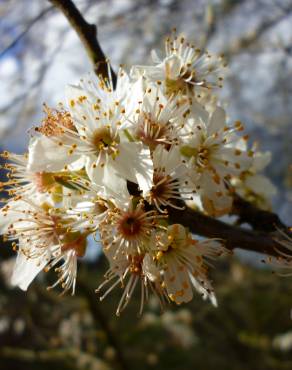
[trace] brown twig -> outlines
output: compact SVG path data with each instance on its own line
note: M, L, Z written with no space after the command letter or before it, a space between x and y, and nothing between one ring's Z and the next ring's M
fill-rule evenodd
M178 222L189 228L193 233L210 238L218 238L223 240L226 248L232 251L236 248L240 248L245 250L257 252L275 256L279 255L276 251L284 248L274 239L273 235L266 232L262 232L244 229L237 226L231 225L217 219L205 215L200 212L188 208L184 210L178 210L170 209L169 212L170 219L173 223Z
M266 232L273 232L278 229L287 230L287 226L282 222L278 215L272 212L260 209L256 207L256 206L240 197L239 195L235 194L233 202L233 209L231 213L238 216L238 224L248 223L255 230Z
M71 26L76 32L80 39L88 55L94 66L94 70L97 75L101 75L106 78L108 77L108 66L107 59L97 39L97 27L94 25L87 22L82 15L75 5L72 0L49 0L52 4L62 12L69 22ZM111 73L114 86L116 81L116 76L113 70L111 68Z

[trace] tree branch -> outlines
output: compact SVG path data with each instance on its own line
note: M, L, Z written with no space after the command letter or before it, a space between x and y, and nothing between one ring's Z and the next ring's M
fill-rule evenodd
M97 39L97 28L94 24L89 24L84 18L73 2L74 1L68 0L49 0L52 4L62 12L69 22L71 26L76 32L80 39L88 55L94 66L94 70L97 75L101 75L105 78L109 77L108 76L108 66L107 59ZM114 86L116 81L116 76L113 70L111 68L111 74Z
M283 250L283 247L273 237L273 235L265 232L254 231L241 228L237 226L231 225L217 219L205 215L200 212L187 208L184 210L169 209L169 215L172 222L178 222L189 228L193 233L210 238L218 238L223 240L226 248L232 251L236 248L263 253L274 256L279 256L277 250Z
M269 232L273 232L278 229L282 230L287 231L287 227L281 220L278 215L272 212L260 209L256 207L256 206L240 197L239 195L235 194L233 201L233 208L231 214L239 216L238 224L248 223L254 229L260 231Z

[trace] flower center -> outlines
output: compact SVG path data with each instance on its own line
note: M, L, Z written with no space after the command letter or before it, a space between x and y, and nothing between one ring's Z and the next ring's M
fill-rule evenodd
M64 252L70 250L74 250L77 256L82 258L85 254L87 246L86 234L81 234L78 232L73 232L68 234L67 234L62 242L63 242L62 247L62 251Z
M176 95L179 93L181 93L185 95L192 91L192 84L185 80L185 76L182 76L175 80L168 78L165 79L166 93L167 96Z
M143 120L138 126L137 130L136 135L145 145L149 146L151 150L154 150L157 145L165 143L166 144L170 144L169 140L171 132L171 126L167 124L163 124L154 120L148 115L144 114Z
M170 194L169 194L172 189L171 183L171 178L170 176L160 172L155 171L153 177L153 182L154 184L151 190L150 197L153 202L154 199L158 200L162 198L168 199Z
M211 154L211 149L207 147L201 145L198 149L194 147L189 146L185 146L181 147L180 151L182 155L188 158L194 157L198 166L202 168L206 167L209 165Z
M210 157L210 149L205 147L199 147L199 149L197 155L197 163L200 167L204 167L208 166Z
M190 241L187 234L186 229L182 226L178 224L172 224L168 229L167 234L163 236L165 237L159 238L159 240L160 250L157 252L155 257L158 261L159 260L167 254L174 252L178 250L187 245Z
M55 180L53 174L45 172L38 172L33 175L34 180L34 184L36 185L38 192L43 193L47 192L51 187L55 185Z
M126 213L121 219L119 222L118 229L125 239L132 239L140 235L142 228L142 221L139 217L139 215L137 211L133 211L133 212Z
M103 127L96 129L93 134L93 138L92 140L94 147L98 149L98 151L108 147L112 144L114 140L113 139L109 128L107 127Z

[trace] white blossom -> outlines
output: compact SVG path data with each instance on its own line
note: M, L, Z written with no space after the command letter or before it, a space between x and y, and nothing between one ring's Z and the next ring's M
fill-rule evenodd
M235 192L249 200L264 202L274 193L274 186L261 173L268 163L270 154L257 152L256 147L249 147L247 135L239 136L244 126L237 120L233 125L227 123L225 111L215 93L222 83L222 68L224 64L222 57L212 56L187 42L184 37L175 35L166 41L164 57L160 58L153 52L155 66L133 66L130 77L123 69L119 70L115 87L108 64L109 78L88 74L76 85L69 85L66 90L66 102L55 109L44 105L45 117L34 131L28 146L28 154L21 155L4 152L3 156L7 162L3 168L8 171L8 180L0 184L0 191L5 190L10 198L0 201L4 204L0 210L0 231L18 253L11 283L25 290L42 270L55 270L58 278L48 289L61 286L64 292L75 292L78 260L85 255L89 236L99 243L109 263L109 269L97 290L102 301L117 285L123 288L116 312L118 316L126 307L138 285L141 292L139 314L141 314L151 292L156 295L162 308L166 303L182 304L191 300L195 291L216 305L217 301L208 273L211 262L226 252L220 240L196 238L179 220L173 220L173 214L188 205L212 217L222 216L230 213ZM277 264L289 270L292 264L289 254L282 251ZM291 251L290 236L279 243Z
M152 51L152 59L156 66L133 66L132 75L143 74L152 82L156 82L163 85L163 90L166 95L173 95L179 92L187 95L194 96L201 91L207 89L211 89L217 86L222 87L223 76L222 75L222 70L225 65L223 58L212 55L189 43L183 35L178 36L174 35L166 39L165 46L165 57L161 59L155 50Z
M232 183L236 189L237 193L247 200L252 202L263 209L267 209L271 208L270 202L272 197L277 193L277 190L273 184L268 177L261 173L269 163L271 159L271 152L258 152L255 147L254 154L250 167L245 171L241 173L239 177L235 177L232 179Z
M252 151L244 151L238 148L238 144L240 137L235 133L243 129L242 124L238 121L232 126L227 126L225 112L222 108L218 107L212 114L205 113L195 118L189 118L189 135L184 137L184 143L180 147L180 151L183 157L183 161L189 169L189 174L196 191L200 197L204 208L210 215L220 215L228 213L232 205L232 198L227 183L233 176L237 176L247 169L250 165L251 161Z
M76 219L63 213L60 209L56 209L47 203L43 203L40 207L32 202L27 202L26 206L22 205L21 209L17 206L11 207L8 205L1 209L1 214L9 220L9 224L5 231L7 239L13 241L13 247L17 250L18 254L15 267L12 278L12 284L17 285L22 289L26 290L28 286L39 272L45 268L48 270L61 262L55 269L58 274L58 278L54 286L61 284L65 291L71 290L74 295L77 269L77 257L84 256L86 245L86 235L76 230Z
M156 235L156 247L152 251L159 267L162 269L164 285L171 300L178 304L190 301L193 296L193 289L199 291L205 299L207 296L216 306L216 299L212 288L207 276L208 267L205 258L218 256L223 253L223 249L218 241L214 240L197 241L193 239L190 233L180 224L175 224L168 227L167 231Z

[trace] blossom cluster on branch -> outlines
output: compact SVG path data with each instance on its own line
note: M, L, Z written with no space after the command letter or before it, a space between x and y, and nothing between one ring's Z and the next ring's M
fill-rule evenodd
M78 259L85 255L90 234L101 245L110 267L97 291L102 300L116 285L123 288L117 314L126 307L136 286L140 286L141 296L140 313L150 293L156 294L162 306L167 302L183 303L192 300L194 290L216 305L216 299L208 274L210 262L226 252L220 239L203 239L194 235L177 219L175 224L168 216L169 208L184 209L185 205L213 217L228 215L232 209L234 192L264 208L269 208L269 199L275 192L275 188L261 172L270 160L270 153L260 153L255 146L250 144L241 122L230 123L216 93L222 85L225 66L224 57L212 55L192 45L183 36L174 34L165 41L165 54L161 56L152 52L153 66L133 66L129 74L121 67L114 87L109 67L109 78L90 74L81 79L79 84L67 86L66 101L55 109L44 106L45 116L40 126L33 128L27 154L2 153L8 162L3 166L8 172L8 181L0 185L10 196L0 211L0 230L18 252L11 283L25 290L40 271L54 269L58 276L51 288L60 284L64 291L75 292Z

